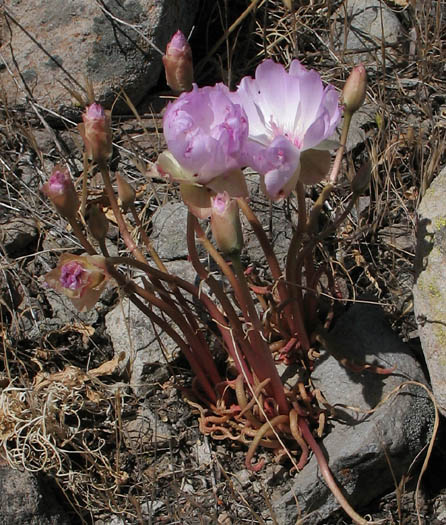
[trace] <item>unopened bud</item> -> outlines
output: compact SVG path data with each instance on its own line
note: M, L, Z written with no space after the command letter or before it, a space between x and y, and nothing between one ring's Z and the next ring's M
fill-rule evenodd
M286 8L290 9L291 11L292 7L292 0L283 0L283 2Z
M118 191L118 195L123 209L125 212L135 202L136 193L133 187L120 175L116 172L116 178Z
M360 168L354 177L352 181L351 186L352 190L355 195L359 195L363 193L367 188L370 182L372 170L371 163L367 160Z
M74 218L76 215L80 205L77 193L67 168L56 165L53 169L51 175L46 183L40 188L47 196L61 215L68 218Z
M79 124L78 128L84 142L86 152L89 158L98 163L104 163L108 161L112 153L112 139L110 119L110 111L104 111L102 106L96 102L86 107L82 116L83 120L83 124Z
M193 71L192 50L187 40L182 32L179 29L173 36L167 45L165 54L162 58L165 70L167 84L174 92L179 93L192 90L193 76Z
M364 101L366 96L367 82L367 74L364 66L361 64L354 67L347 80L344 86L343 93L343 100L345 109L351 113L355 112L360 108Z
M214 238L219 249L224 253L228 255L239 253L243 246L243 238L240 221L238 205L236 201L230 197L226 191L217 195L211 199L211 227Z
M98 241L102 241L105 239L108 229L108 220L104 213L99 206L93 204L88 208L87 215L87 222L91 235Z

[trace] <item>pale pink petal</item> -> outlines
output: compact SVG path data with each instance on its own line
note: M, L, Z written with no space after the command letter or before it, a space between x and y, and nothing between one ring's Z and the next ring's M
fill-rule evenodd
M263 166L261 171L264 175L264 182L267 194L271 199L276 200L285 197L285 188L288 188L288 184L295 174L297 169L298 171L300 154L299 150L294 146L284 137L277 137L268 148L265 148L262 154L262 160L258 159Z

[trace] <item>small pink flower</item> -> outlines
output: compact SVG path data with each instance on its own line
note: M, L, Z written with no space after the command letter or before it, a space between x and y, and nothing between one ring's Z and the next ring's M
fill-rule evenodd
M79 200L70 175L67 168L56 165L53 169L51 175L46 183L41 187L41 191L49 198L57 210L62 216L70 218L75 217L79 208Z
M193 174L195 182L204 185L208 183L214 178L242 166L241 152L248 135L248 123L246 115L240 104L232 102L230 96L228 88L222 84L218 84L213 87L198 88L195 84L191 92L182 94L177 100L168 106L164 118L164 132L169 151L175 158L182 168Z
M70 254L63 254L60 258L57 266L45 276L45 281L47 285L59 292L69 297L76 308L80 311L91 309L100 297L109 276L106 269L104 256L78 256Z
M193 73L192 50L187 40L182 32L178 30L167 45L166 49L166 53L162 58L165 69L166 79L167 84L174 92L179 93L192 90Z
M245 162L264 176L264 185L267 193L271 198L276 199L286 196L292 189L300 174L300 157L301 153L314 148L326 149L323 143L335 130L341 115L336 91L330 86L324 86L318 72L306 70L297 60L293 60L288 73L282 65L267 59L257 67L255 78L247 77L243 78L236 92L230 95L233 101L242 105L249 122L249 138L244 147Z
M96 102L86 107L82 117L84 123L77 125L84 142L86 152L89 158L98 163L106 163L111 156L112 152L112 138L110 120L110 112L104 110L102 106Z

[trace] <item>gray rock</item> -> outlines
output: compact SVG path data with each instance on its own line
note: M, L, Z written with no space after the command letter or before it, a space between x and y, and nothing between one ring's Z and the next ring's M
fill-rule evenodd
M173 433L171 427L160 419L158 415L147 406L140 406L136 418L124 424L124 433L125 437L128 441L128 446L133 450L143 450L148 446L153 446L154 443L163 444L170 440Z
M124 351L126 357L122 362L122 368L128 367L130 371L130 385L137 395L144 395L150 386L150 382L162 380L159 375L163 376L164 365L176 357L178 349L176 343L158 327L154 327L148 318L126 298L105 317L106 330L112 340L115 356ZM172 273L193 282L195 274L190 264L185 261L175 261L167 264L168 270ZM158 309L154 309L155 313L159 313ZM154 374L158 374L155 378Z
M57 500L57 496L54 487L48 485L36 475L27 471L17 471L3 464L0 467L0 525L69 525L71 521Z
M355 508L365 505L376 497L395 488L387 457L398 482L430 437L433 423L433 410L431 402L423 388L413 385L402 387L401 393L388 399L376 411L369 415L364 413L374 407L391 391L407 380L425 382L420 366L412 356L408 347L391 331L380 308L370 305L356 304L340 319L330 334L330 341L334 348L357 362L366 362L387 367L395 365L397 369L393 375L386 377L369 373L355 374L345 369L331 356L323 356L313 375L315 386L320 388L331 405L341 404L336 407L338 419L330 433L323 439L322 446L333 474L344 491L351 505ZM273 504L278 523L295 523L298 516L303 516L305 525L321 523L339 506L323 481L314 456L292 483L292 487L286 493L276 497ZM347 407L359 407L361 412L352 411Z
M170 202L163 205L157 209L152 218L153 230L151 237L154 247L160 257L164 260L172 260L186 258L188 254L186 237L187 217L187 208L185 204L181 202Z
M346 0L336 13L337 19L335 26L335 46L340 53L344 54L343 58L348 63L355 64L363 62L371 66L382 63L381 45L396 44L402 35L402 27L396 16L383 0ZM386 47L386 58L392 55L392 50ZM344 33L347 26L347 34ZM347 12L347 18L344 17Z
M0 226L0 230L1 240L7 255L11 257L18 257L24 255L29 252L29 247L38 241L38 231L35 220L32 218L20 217L15 217Z
M95 323L98 319L98 306L84 312L79 312L67 296L51 289L46 289L45 291L46 297L52 309L52 318L45 321L45 325L48 327L58 328L64 325L79 322L89 325Z
M261 189L259 182L259 177L257 176L248 176L248 183L250 198L250 205L266 232L270 240L277 258L281 262L285 260L293 233L292 225L289 220L296 221L296 214L291 211L289 219L284 212L285 202L280 202L274 203L266 198ZM252 261L260 262L266 260L258 239L249 223L240 211L244 241L244 252L247 253Z
M366 133L363 128L367 125L369 125L375 121L376 111L376 105L366 103L360 107L358 111L353 115L347 139L346 148L348 152L364 142L366 137ZM340 134L343 126L341 125L338 132L340 139Z
M413 253L416 244L414 236L411 229L408 224L400 223L395 223L379 230L378 237L382 242L391 247L399 250Z
M7 66L0 71L0 78L6 92L9 103L24 102L21 82L25 82L35 98L39 103L54 109L73 105L73 100L65 85L81 93L85 83L85 75L93 82L97 98L110 108L122 88L136 105L152 87L156 85L162 69L161 54L148 41L152 43L164 52L167 42L179 27L187 35L192 25L198 5L198 0L107 0L101 4L116 18L107 15L100 7L100 3L88 0L69 2L65 0L7 0L2 42ZM118 102L115 112L125 108L124 103ZM19 81L19 89L14 80ZM129 26L136 26L137 30Z
M416 282L413 290L414 302L414 308L424 355L429 372L433 390L441 411L446 416L446 265L446 168L437 177L426 192L418 210L418 223L416 267Z

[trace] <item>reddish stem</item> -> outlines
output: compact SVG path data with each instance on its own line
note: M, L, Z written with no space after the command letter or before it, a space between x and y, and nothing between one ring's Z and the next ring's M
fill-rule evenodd
M342 508L354 522L360 525L370 525L370 523L359 515L350 505L338 486L329 467L326 459L320 447L314 438L305 419L301 417L302 418L298 418L298 424L302 433L303 437L310 447L315 455L320 470L328 487Z

